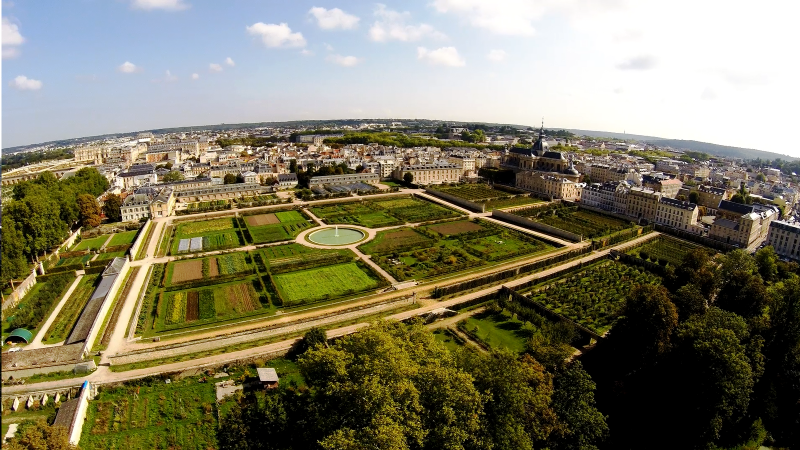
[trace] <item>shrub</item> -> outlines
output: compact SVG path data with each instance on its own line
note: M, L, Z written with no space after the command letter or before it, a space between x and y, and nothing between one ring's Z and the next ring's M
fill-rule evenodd
M649 255L648 253L644 251L640 251L639 254L640 258L646 261L649 260Z

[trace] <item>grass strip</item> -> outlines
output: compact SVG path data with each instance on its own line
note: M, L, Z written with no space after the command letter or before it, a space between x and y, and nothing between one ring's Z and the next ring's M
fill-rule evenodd
M132 287L132 283L141 267L137 266L128 272L123 283L124 289L118 292L105 318L102 324L100 331L97 336L91 350L92 352L105 350L110 340L111 335L115 327L124 304L124 300L120 301L120 299L126 299Z

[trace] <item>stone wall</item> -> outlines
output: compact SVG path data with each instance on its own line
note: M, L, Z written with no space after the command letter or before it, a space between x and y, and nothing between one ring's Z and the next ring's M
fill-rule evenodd
M98 313L94 320L89 332L88 336L85 342L82 354L85 357L91 349L96 338L99 332L105 317L108 313L111 305L125 279L125 278L130 266L129 260L125 259L125 263L117 276L108 292ZM124 299L119 300L124 302Z
M5 311L17 305L25 295L36 283L36 270L34 269L29 276L16 286L10 295L5 298L2 307L2 311Z
M426 187L425 192L431 195L438 197L456 204L471 210L476 211L481 213L485 212L485 204L479 204L439 191Z
M150 227L155 226L152 221L149 217L145 224L140 230L133 245L129 250L130 260L134 260L137 256L138 252L142 245L148 245L148 243L143 241L146 239Z

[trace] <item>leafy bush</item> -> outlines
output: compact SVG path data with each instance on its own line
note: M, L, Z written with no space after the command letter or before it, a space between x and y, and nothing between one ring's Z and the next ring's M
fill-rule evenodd
M214 292L209 289L199 291L199 319L205 319L214 318L216 314L214 298Z
M59 274L51 277L37 290L25 297L20 304L9 321L9 329L22 328L33 329L38 327L54 302L60 298L64 291L71 283L74 279L71 274Z

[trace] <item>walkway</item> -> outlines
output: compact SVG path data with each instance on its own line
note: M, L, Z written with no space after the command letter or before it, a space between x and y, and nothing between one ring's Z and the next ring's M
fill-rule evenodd
M25 347L28 350L36 349L51 346L42 344L45 335L74 291L82 279L84 275L79 275L69 288L41 328L32 342Z

